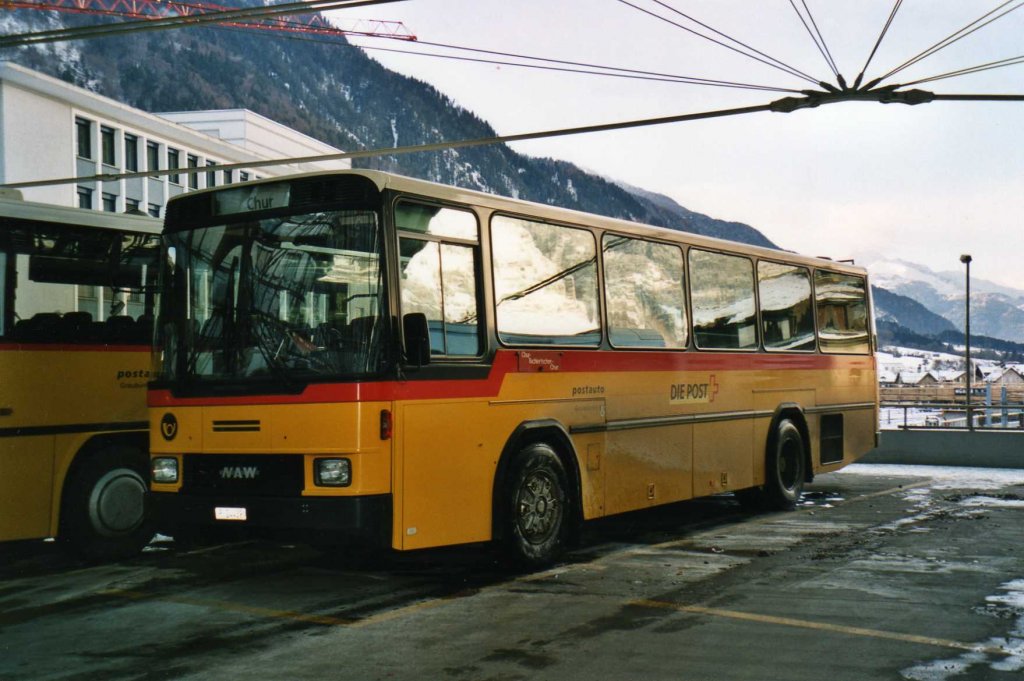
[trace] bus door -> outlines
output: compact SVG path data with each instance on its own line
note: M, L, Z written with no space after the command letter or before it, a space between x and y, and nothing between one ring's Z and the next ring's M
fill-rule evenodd
M402 199L394 205L394 222L398 238L398 280L402 318L426 319L419 341L422 347L429 343L429 354L421 358L410 357L412 338L406 338L406 399L395 404L395 495L394 534L396 548L412 548L486 540L490 533L490 489L497 460L493 450L497 429L491 421L486 385L491 370L483 342L480 231L476 215L468 210Z

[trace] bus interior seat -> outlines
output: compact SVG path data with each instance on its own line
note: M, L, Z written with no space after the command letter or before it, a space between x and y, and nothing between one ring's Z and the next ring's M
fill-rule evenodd
M364 316L352 320L349 325L349 330L353 341L356 345L369 343L370 339L376 320L376 316Z
M41 342L56 342L58 325L60 325L61 315L55 312L44 312L35 314L31 318L18 321L14 327L12 335L14 340L18 341Z
M66 312L61 318L56 330L56 334L59 340L66 342L84 343L95 340L92 314L86 311Z
M103 340L108 343L117 344L125 344L134 342L136 334L135 321L130 316L124 315L116 315L108 318L105 323L105 328Z

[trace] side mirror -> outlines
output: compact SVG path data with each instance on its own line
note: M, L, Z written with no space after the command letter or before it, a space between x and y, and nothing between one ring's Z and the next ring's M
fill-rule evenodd
M429 364L431 359L430 339L427 319L425 313L409 313L403 316L403 331L405 343L406 359L410 363L422 366Z

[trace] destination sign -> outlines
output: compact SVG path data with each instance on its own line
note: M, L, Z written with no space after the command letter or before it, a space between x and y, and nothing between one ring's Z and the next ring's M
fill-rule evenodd
M272 183L237 188L222 191L214 194L214 202L213 211L214 215L228 215L288 207L290 196L290 183Z

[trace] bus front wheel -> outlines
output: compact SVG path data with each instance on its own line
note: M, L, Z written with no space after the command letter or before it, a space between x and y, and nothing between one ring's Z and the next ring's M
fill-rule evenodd
M535 569L549 565L559 556L564 547L568 530L567 479L565 469L554 450L548 444L536 443L526 447L512 462L508 476L502 511L503 524L502 543L505 554L514 564L527 569Z
M95 452L73 471L67 484L61 509L60 540L74 553L89 561L106 561L129 557L139 552L153 537L153 526L146 511L146 459L143 452L128 445L112 445Z
M766 460L766 481L764 489L764 500L767 507L776 510L794 510L801 495L806 476L806 457L804 440L798 427L789 419L782 419L778 424L773 438L769 443Z

